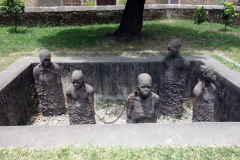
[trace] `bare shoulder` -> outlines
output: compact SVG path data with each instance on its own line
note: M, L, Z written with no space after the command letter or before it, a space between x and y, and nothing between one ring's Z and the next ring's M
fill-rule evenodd
M56 63L54 63L52 62L53 65L55 70L61 70L61 67Z
M202 82L200 82L196 85L195 86L193 90L193 94L196 96L198 96L202 91Z
M38 75L40 71L39 68L40 64L38 64L38 65L34 67L33 72L34 75Z
M88 93L94 93L94 90L92 86L88 84L85 83L86 89Z
M159 97L156 93L152 92L152 98L157 99L155 100L159 100Z
M216 86L213 84L211 84L212 87L215 92L216 90Z
M185 67L189 67L190 66L190 62L185 58L182 56L180 57L183 59L183 63Z
M127 101L131 98L134 93L132 93L128 96Z
M66 95L71 95L74 90L74 86L72 84L69 86L68 87L66 90Z

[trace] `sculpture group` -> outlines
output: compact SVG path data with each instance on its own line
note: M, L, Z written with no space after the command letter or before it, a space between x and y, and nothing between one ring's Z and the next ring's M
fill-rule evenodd
M160 81L159 96L155 93L152 92L152 79L150 75L146 73L140 74L137 78L138 85L135 90L127 99L126 107L127 119L126 123L157 123L157 118L159 113L177 118L184 112L183 103L183 94L186 87L190 63L179 54L181 43L178 39L173 39L168 46L168 56L165 57L162 62L163 66L163 75ZM41 50L39 56L41 63L35 67L33 72L41 110L43 116L52 116L64 114L68 110L70 125L79 124L96 124L94 105L94 92L93 87L86 83L85 83L82 71L76 69L72 74L71 78L72 84L66 89L66 96L68 109L66 109L65 104L61 80L61 69L59 65L51 62L51 56L49 50ZM216 87L212 84L216 79L214 68L209 65L201 65L200 67L202 79L194 88L193 93L196 97L193 106L193 122L206 121L213 121L214 107L214 102Z

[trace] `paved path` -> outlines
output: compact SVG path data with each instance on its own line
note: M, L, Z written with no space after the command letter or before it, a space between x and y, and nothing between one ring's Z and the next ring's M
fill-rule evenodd
M179 123L157 124L126 124L104 125L87 125L65 126L18 126L0 127L0 148L7 147L16 147L20 146L33 147L57 147L72 144L76 146L80 146L89 143L96 145L124 145L128 146L151 145L178 145L182 146L187 145L205 145L209 146L228 145L235 144L240 146L240 123L219 123L195 123L183 124Z

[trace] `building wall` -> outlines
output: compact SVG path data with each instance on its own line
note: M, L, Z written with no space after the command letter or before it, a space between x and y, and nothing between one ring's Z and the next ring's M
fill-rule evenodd
M168 4L168 0L146 0L145 4Z
M220 0L180 0L181 5L182 4L186 4L199 5L218 5L218 1Z
M26 7L43 7L58 6L64 6L64 1L62 0L22 0L24 3Z
M59 6L69 6L70 3L71 5L72 6L81 5L81 0L21 0L25 3L26 7L42 7ZM201 5L215 5L222 4L220 3L224 0L146 0L145 4L175 4L173 3L184 4ZM236 5L238 1L239 0L229 0L227 1L232 2ZM117 2L116 4L118 4ZM78 1L80 2L77 2Z
M36 26L47 25L51 26L72 25L82 26L83 25L101 24L116 23L120 23L122 16L124 8L120 9L106 10L102 10L99 8L95 8L89 9L85 7L86 10L84 10L84 7L76 7L71 11L67 11L68 7L61 7L61 11L54 11L58 9L54 7L54 10L48 11L37 12L38 9L43 10L45 8L34 8L34 12L30 12L26 11L25 13L20 16L20 20L19 25L22 26L29 26L27 27ZM195 11L196 5L189 6L187 9L185 4L185 7L178 6L177 8L168 8L164 7L160 9L155 8L155 9L152 8L144 9L143 16L143 20L154 20L167 18L184 19L193 20L193 15ZM217 23L222 23L221 12L222 6L215 6L219 8L209 9L212 7L208 7L209 17L209 21ZM0 13L0 25L5 26L14 25L13 17L11 16ZM233 20L232 25L236 26L240 26L240 16ZM237 7L237 13L240 12Z

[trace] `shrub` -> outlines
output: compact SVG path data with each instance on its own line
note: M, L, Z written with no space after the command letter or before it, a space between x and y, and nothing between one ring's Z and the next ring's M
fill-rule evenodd
M86 3L85 1L84 5L89 6L95 6L94 0L86 0Z
M221 9L222 13L222 21L224 25L225 23L225 29L226 31L226 27L231 24L233 19L237 17L237 15L238 15L240 14L236 13L236 6L231 2L225 1L227 2L222 1L221 4L225 5L224 6L222 10Z
M119 3L119 5L126 5L127 1L128 0L120 0Z
M195 21L194 23L197 23L198 25L208 20L208 12L204 6L200 7L202 8L196 8L196 10L193 16L193 17Z
M24 13L25 5L21 0L2 0L4 1L0 2L0 10L1 10L5 13L11 15L15 16L14 17L15 25L15 33L17 30L17 24L20 20L19 15L23 13Z

